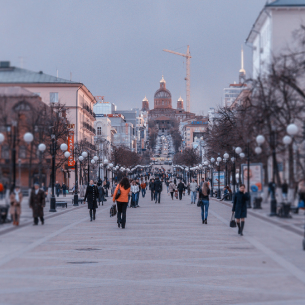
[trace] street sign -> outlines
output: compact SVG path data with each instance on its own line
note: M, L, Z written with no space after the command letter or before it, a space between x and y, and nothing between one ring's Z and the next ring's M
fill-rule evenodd
M225 185L224 184L225 177L224 172L225 171L221 171L219 172L213 172L213 189L218 189L218 181L219 181L218 179L220 178L220 189L223 189Z
M250 184L250 190L253 192L258 193L263 192L263 167L262 163L251 163L249 168ZM247 181L248 173L247 164L242 164L241 167L241 175L242 173L241 180L243 184L245 184L247 190Z

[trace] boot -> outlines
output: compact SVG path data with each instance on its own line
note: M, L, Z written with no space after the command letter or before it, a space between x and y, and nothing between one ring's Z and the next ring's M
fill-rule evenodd
M207 224L207 219L205 219L205 224Z
M93 210L93 220L95 220L96 210Z
M243 236L243 232L244 224L246 222L242 221L241 222L241 226L240 235Z
M241 223L237 222L238 230L238 234L241 234L241 229L240 224Z
M92 209L90 209L89 213L90 217L90 221L92 221Z

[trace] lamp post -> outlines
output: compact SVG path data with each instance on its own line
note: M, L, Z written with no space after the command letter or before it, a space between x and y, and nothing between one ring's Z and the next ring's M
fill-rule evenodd
M105 158L103 164L105 165L106 175L106 182L108 178L107 171L108 160L106 159Z
M217 162L218 168L218 188L217 195L217 199L221 199L221 195L220 184L220 163L222 160L221 156L220 158L219 156L217 159L218 164Z
M213 158L211 158L211 179L212 179L211 182L211 191L212 189L210 196L211 197L213 197L213 190L214 184L213 173L214 175L213 170L213 165L215 161L215 159Z
M225 186L229 184L228 182L227 167L227 162L229 158L229 154L227 153L225 153L223 157L224 157L225 165L225 173L226 171L225 178Z

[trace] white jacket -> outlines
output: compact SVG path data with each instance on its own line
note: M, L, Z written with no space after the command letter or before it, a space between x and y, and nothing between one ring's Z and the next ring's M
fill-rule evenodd
M139 191L139 186L137 185L131 185L131 192L134 193L138 193Z

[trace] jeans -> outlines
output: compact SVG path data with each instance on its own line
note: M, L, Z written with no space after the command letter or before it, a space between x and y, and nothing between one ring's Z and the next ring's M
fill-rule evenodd
M155 195L155 202L159 201L157 202L160 203L161 192L156 192Z
M177 191L179 192L179 200L183 200L182 199L183 190L179 191L181 190Z
M146 192L145 188L143 189L141 189L143 199L145 196Z
M137 206L138 204L138 200L137 202L138 198L138 193L132 193L132 198L133 206Z
M57 187L56 192L57 197L59 197L60 191L59 187L58 189Z
M196 191L191 191L191 202L195 203L196 199L197 193Z
M169 186L167 186L167 194L169 191Z
M201 206L201 212L202 220L203 220L207 219L208 215L209 201L207 200L203 200L203 202Z
M287 193L282 193L283 200L284 198L286 201L287 197Z
M126 217L126 213L128 202L117 202L117 219L118 223L121 223L123 229L124 227L125 229Z
M153 191L151 191L151 201L155 200L155 192Z

